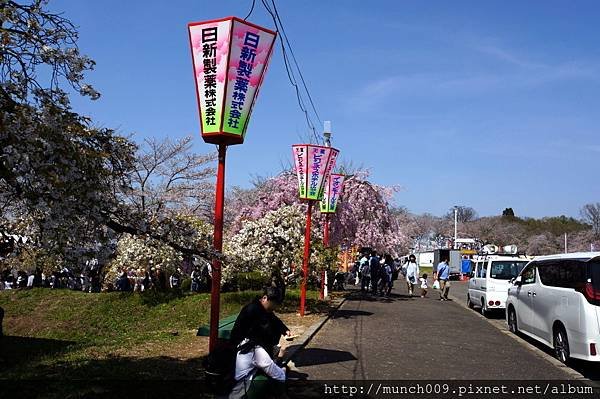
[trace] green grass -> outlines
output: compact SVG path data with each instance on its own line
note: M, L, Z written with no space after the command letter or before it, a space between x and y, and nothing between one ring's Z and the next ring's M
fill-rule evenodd
M201 369L200 358L183 360L161 355L161 350L194 345L201 340L194 335L198 327L209 322L210 306L210 293L184 294L172 292L162 293L108 293L92 294L66 290L32 289L31 290L0 291L0 306L5 309L4 328L5 337L1 339L0 369L6 378L129 378L133 375L139 378L177 378L197 376ZM221 318L236 313L260 292L246 291L221 294ZM299 290L287 290L285 305L280 309L279 313L296 312L299 304ZM317 291L309 291L307 297L307 308L313 312L325 312L328 308L327 303L318 301ZM138 354L133 350L140 347L152 347L150 357Z

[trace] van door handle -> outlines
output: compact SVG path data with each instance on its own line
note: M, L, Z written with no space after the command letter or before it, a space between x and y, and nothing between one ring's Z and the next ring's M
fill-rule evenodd
M530 292L529 290L527 293L528 296L531 296L532 294L531 290Z
M532 294L534 298L536 295L536 293L534 292Z

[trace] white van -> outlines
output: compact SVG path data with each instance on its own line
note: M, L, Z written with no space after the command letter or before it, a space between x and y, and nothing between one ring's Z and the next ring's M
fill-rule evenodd
M511 284L510 280L516 278L529 260L524 257L513 255L486 255L473 259L473 272L468 284L467 304L470 309L476 307L480 308L482 315L487 316L488 312L492 310L504 310L506 307L506 302L508 294L508 290Z
M556 357L563 363L567 363L570 357L591 361L600 362L600 252L586 252L537 257L525 267L509 289L506 318L509 329L515 333L519 331L554 349Z

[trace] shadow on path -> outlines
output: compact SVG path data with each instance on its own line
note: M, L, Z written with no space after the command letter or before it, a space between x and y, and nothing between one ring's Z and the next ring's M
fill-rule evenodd
M357 360L355 356L349 352L329 349L313 348L307 348L297 354L294 358L294 363L296 367L300 367L334 363L342 362L346 361Z
M357 316L370 316L374 314L373 312L364 311L360 310L341 309L337 311L336 311L332 317L332 319L342 318L347 319Z
M374 295L370 293L364 293L360 291L357 291L348 296L346 300L351 302L356 301L375 302L390 303L398 301L404 301L416 299L418 298L415 296L404 295L392 293L391 295L387 296Z

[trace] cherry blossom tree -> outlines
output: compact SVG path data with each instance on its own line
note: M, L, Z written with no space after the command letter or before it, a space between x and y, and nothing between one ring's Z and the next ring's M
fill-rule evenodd
M408 244L408 239L398 222L393 216L389 206L389 201L395 189L376 185L367 180L368 173L362 172L347 177L336 214L330 216L330 244L334 246L342 244L373 248L381 252L395 254L399 253L400 249ZM260 219L268 212L287 205L300 204L298 197L297 181L295 173L287 170L272 178L260 180L256 186L249 190L236 189L226 204L231 218L228 225L230 235L238 232L246 222ZM321 232L325 217L318 212L314 212L314 224Z
M205 180L213 174L212 169L205 166L213 156L191 154L189 137L177 142L148 140L138 151L136 144L111 130L94 128L90 119L75 112L70 105L69 90L96 100L101 95L83 80L85 73L93 69L95 62L80 53L77 45L78 33L73 24L62 15L47 10L46 1L34 0L24 4L8 0L0 3L0 231L29 237L29 245L56 254L57 258L72 264L84 261L84 257L110 258L122 233L159 241L186 256L197 255L209 256L211 251L206 241L193 238L203 232L191 216L207 217L210 191Z
M80 54L76 44L78 33L70 21L45 9L46 2L38 0L25 5L10 0L0 2L1 27L0 50L0 229L29 237L31 243L73 258L80 249L110 240L105 229L107 217L120 205L115 194L120 187L127 184L126 177L133 164L135 145L109 129L92 128L89 119L79 115L71 109L65 86L93 99L99 98L99 94L83 80L85 72L93 68L95 62Z
M584 221L592 226L593 232L596 239L600 238L600 202L592 203L584 205L581 210L581 215Z
M154 138L145 139L143 144L137 152L133 171L131 175L131 186L123 190L124 203L132 206L136 213L145 215L145 219L153 220L165 213L174 212L199 216L208 220L212 219L214 191L212 181L207 181L216 175L211 163L216 160L216 154L199 155L191 152L192 138L188 136L182 139L174 141L167 139L160 141Z
M299 203L290 205L284 205L275 210L270 210L262 217L255 220L247 220L243 223L243 227L225 243L225 252L226 259L223 269L223 277L225 281L230 280L235 273L257 271L266 276L275 273L279 275L290 270L294 266L299 270L303 258L305 227L305 211ZM311 231L311 256L310 263L313 270L322 269L318 252L322 249L322 235L321 230L313 224Z

